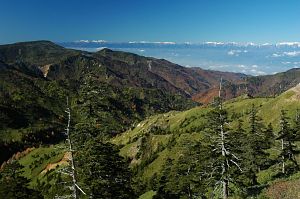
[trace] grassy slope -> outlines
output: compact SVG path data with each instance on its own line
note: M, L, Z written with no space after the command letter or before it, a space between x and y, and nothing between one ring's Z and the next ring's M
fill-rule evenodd
M151 179L154 174L160 172L165 162L166 158L170 158L177 159L182 149L182 143L186 140L201 140L201 130L205 123L205 114L211 109L208 107L198 107L182 112L171 112L150 117L136 125L136 127L129 130L119 136L114 138L111 142L122 146L120 155L130 157L132 160L132 165L141 163L141 158L138 158L137 155L141 146L141 139L150 134L152 146L151 152L157 155L155 159L144 167L143 172L143 177L146 181ZM275 98L246 98L242 96L225 103L225 107L229 112L230 118L234 112L237 117L244 120L245 129L248 127L248 116L247 114L253 103L259 110L258 115L260 116L265 124L272 123L275 129L275 132L278 131L279 125L280 111L283 109L288 110L288 116L293 119L297 108L300 108L300 104L298 94L291 90L290 90ZM271 180L274 175L278 172L278 168L273 167L268 170L261 172L258 177L260 182L265 183ZM157 126L160 126L164 131L159 135L152 129ZM175 139L175 143L170 147L166 146L171 139ZM270 153L272 157L276 157L276 150L271 150ZM162 144L162 150L157 150L157 144ZM235 121L231 123L234 125Z
M152 191L149 191L140 196L139 199L152 199L152 198L156 193L157 192L150 190Z
M62 144L58 144L58 145L40 147L35 149L25 156L19 159L20 164L24 166L23 171L23 175L31 181L30 184L31 187L35 187L38 179L41 180L46 180L42 177L44 176L41 172L45 169L48 164L59 162L63 157L64 153L64 150L62 149L63 145Z

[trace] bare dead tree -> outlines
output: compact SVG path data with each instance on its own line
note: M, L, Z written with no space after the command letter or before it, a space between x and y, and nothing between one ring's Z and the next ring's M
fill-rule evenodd
M78 186L76 176L76 170L74 162L74 157L73 152L74 152L72 144L72 140L70 134L71 113L71 111L69 105L69 100L67 96L67 109L64 111L66 112L68 116L68 120L67 124L66 133L67 138L66 139L68 147L68 151L70 155L70 158L69 156L71 170L69 171L66 169L59 170L59 172L65 174L69 176L71 176L72 180L71 186L68 186L68 187L72 192L72 194L70 195L62 196L58 196L58 195L54 198L58 199L71 198L78 199L78 190L85 195L87 194Z
M217 148L213 149L216 151L221 151L222 158L222 162L220 163L221 169L221 179L215 184L217 185L221 185L222 187L222 195L223 199L227 199L229 194L228 188L229 186L229 178L228 173L230 166L232 162L241 172L242 170L237 162L238 159L237 156L230 152L230 151L226 146L226 142L228 142L226 135L229 133L225 131L224 125L226 124L225 121L224 115L222 113L223 108L222 95L222 76L220 80L219 91L219 96L220 100L219 109L219 119L220 123L219 132L219 137L217 143ZM218 189L216 185L215 190Z
M223 103L222 102L222 98L221 93L222 95L221 91L222 93L222 77L220 78L219 89L219 95L218 93L219 97L219 102L220 100L219 105L220 110L222 110L223 106L222 108Z
M284 175L285 171L285 158L283 153L281 158L282 160L282 172ZM285 140L281 139L281 149L283 152L284 148L284 141Z
M226 154L225 142L224 127L222 121L220 125L220 136L221 152L223 157L225 158ZM223 194L222 194L224 199L227 199L228 197L228 183L227 179L223 178L222 181L222 190ZM222 93L222 78L221 76L219 87L219 97L220 103L219 107L220 111L223 109L222 104L221 91ZM224 160L221 164L222 168L222 175L223 177L226 172L226 168ZM221 121L223 120L221 112L219 113L220 121Z
M220 78L219 87L219 98L221 98L222 84L222 77Z
M280 138L281 144L281 149L282 155L281 153L282 168L282 173L285 174L285 154L283 152L285 149L285 141L283 135L281 139ZM285 126L285 122L283 118L283 115L280 121L281 132L284 134L285 127L283 126Z

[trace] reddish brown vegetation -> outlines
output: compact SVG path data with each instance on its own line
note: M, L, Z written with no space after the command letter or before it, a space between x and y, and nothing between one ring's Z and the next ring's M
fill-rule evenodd
M266 196L272 199L295 199L300 198L300 180L296 180L292 181L283 181L277 182L269 187L266 192Z

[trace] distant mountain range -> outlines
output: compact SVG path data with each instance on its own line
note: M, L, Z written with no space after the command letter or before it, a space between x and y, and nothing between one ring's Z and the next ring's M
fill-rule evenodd
M197 42L199 43L193 42L183 42L181 43L169 41L159 41L155 42L145 41L140 41L118 42L111 42L103 40L77 40L79 41L67 42L61 42L59 43L63 45L82 46L91 45L89 46L95 45L104 44L108 46L123 46L130 47L145 46L149 47L154 46L166 46L164 47L170 46L174 47L174 45L180 47L178 46L200 47L251 47L268 48L272 47L279 48L300 48L300 42L281 42L272 44L270 43L264 43L262 44L250 42L243 43L233 42Z
M198 67L185 67L175 64L163 59L145 57L130 53L110 50L105 48L95 53L86 51L67 49L48 41L37 41L35 42L26 42L0 46L0 61L28 75L33 75L50 80L59 80L63 81L73 79L80 83L92 73L97 76L98 81L117 86L127 86L139 88L158 89L174 94L178 94L187 98L192 98L199 102L206 103L211 102L218 88L220 79L222 77L226 92L225 98L229 99L244 93L255 96L272 96L277 95L294 86L300 82L300 69L291 69L286 72L270 75L254 77L240 73L223 72L212 70L205 70ZM82 41L74 43L108 43L104 41ZM143 43L146 45L175 45L173 44ZM281 45L295 45L291 43ZM210 42L204 45L212 45Z
M57 43L67 48L95 52L105 48L109 48L113 50L124 51L133 53L144 56L165 59L180 65L190 67L199 67L205 69L241 73L255 76L273 74L286 71L293 68L300 68L300 42L283 42L274 44L270 44L241 43L230 42L226 43L220 42L215 42L193 43L187 42L183 43L167 42L149 42L145 41L119 42L109 42L101 40L81 40L81 41Z

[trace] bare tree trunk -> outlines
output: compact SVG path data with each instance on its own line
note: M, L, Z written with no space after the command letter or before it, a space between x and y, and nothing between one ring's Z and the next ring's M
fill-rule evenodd
M222 86L222 78L221 76L219 87L219 98L221 98L221 94Z
M222 174L223 178L222 180L223 192L222 196L223 194L223 199L227 199L228 197L228 183L226 178L224 178L224 176L226 173L226 169L225 162L223 162L222 165ZM225 144L224 128L222 123L220 127L221 142L222 152L222 156L224 156L224 161L225 159L226 153ZM220 113L220 117L222 120L222 116Z
M74 161L73 151L74 151L72 147L72 142L70 134L70 128L71 116L71 112L69 106L69 101L67 96L67 106L68 106L65 112L68 114L68 122L66 131L68 144L69 145L69 149L71 165L71 174L70 174L72 178L72 189L73 193L72 195L74 199L77 199L78 197L78 193L77 189L78 189L85 195L87 194L77 185L76 172Z
M220 116L221 123L220 127L221 145L221 149L222 155L224 158L225 161L226 152L225 145L224 126L223 125L223 119L221 114L220 112L219 118ZM222 180L223 194L223 199L227 199L228 197L228 185L227 181L224 177L224 176L226 173L226 169L225 162L223 162L222 165L222 174L223 178ZM221 111L223 107L222 106L221 96L222 86L222 76L220 80L219 91L219 95L220 105L219 107Z
M285 158L283 153L282 155L282 172L284 175L285 171ZM284 141L285 140L281 139L281 145L282 153L284 150Z
M226 180L223 180L222 185L223 183L222 187L223 185L223 199L228 199L228 184Z
M192 199L192 195L191 186L189 182L188 187L188 198L191 199ZM191 169L189 165L187 172L187 176L189 176L190 172L190 168Z
M79 198L78 194L78 190L85 195L87 194L77 185L76 172L76 170L74 160L72 142L70 134L70 128L71 116L71 112L69 106L69 100L67 96L67 107L65 111L66 112L68 116L68 120L67 124L66 133L67 139L66 139L68 147L68 151L70 155L70 163L71 169L69 172L69 168L65 173L63 170L61 171L60 172L69 176L71 176L72 180L70 186L67 187L73 192L69 195L63 195L61 196L57 195L53 198L58 199L72 198L77 199Z
M68 122L66 132L67 130L67 137L69 148L70 155L71 167L71 174L73 185L72 183L73 197L76 199L78 198L78 195L76 185L77 183L75 173L75 167L73 155L72 144L69 131L70 131L70 125L71 117L70 108L68 107L66 111L66 112L68 115Z
M219 104L220 102L219 107L221 111L223 107L222 106L222 100L221 96L222 86L222 78L221 76L219 87Z
M189 183L188 188L188 198L191 199L192 199L191 187Z

